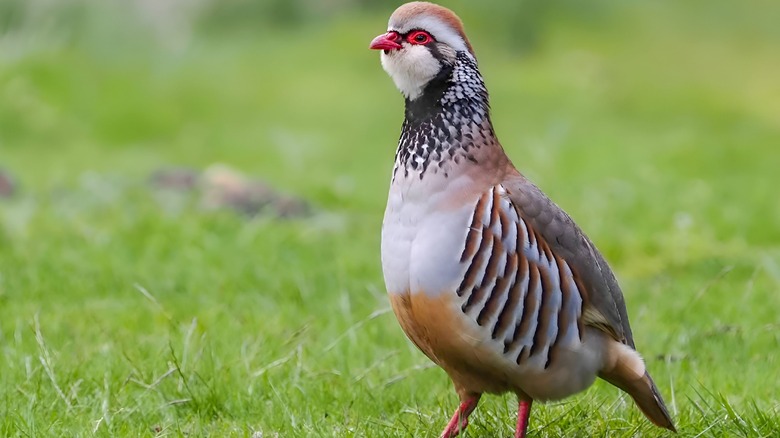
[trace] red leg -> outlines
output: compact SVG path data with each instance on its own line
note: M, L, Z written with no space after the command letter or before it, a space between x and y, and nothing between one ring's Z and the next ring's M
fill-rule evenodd
M516 429L515 438L525 438L529 420L532 403L532 401L521 400L519 403L517 425Z
M469 415L474 411L480 398L480 395L475 395L470 397L461 403L451 419L442 433L440 438L454 438L467 427Z

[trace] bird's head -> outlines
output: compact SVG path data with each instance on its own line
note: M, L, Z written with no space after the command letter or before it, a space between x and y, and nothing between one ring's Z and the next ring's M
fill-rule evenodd
M397 87L406 98L413 100L420 96L428 84L444 72L451 71L459 52L464 52L473 58L473 50L464 32L461 20L449 9L432 3L424 2L411 2L401 6L390 16L387 32L374 38L370 44L370 49L381 50L381 63L386 72L391 76Z

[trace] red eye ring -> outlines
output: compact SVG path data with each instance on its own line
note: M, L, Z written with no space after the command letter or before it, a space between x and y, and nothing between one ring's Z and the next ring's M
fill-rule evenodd
M421 30L410 32L406 39L410 44L419 45L424 45L430 43L433 39L430 34L426 32Z

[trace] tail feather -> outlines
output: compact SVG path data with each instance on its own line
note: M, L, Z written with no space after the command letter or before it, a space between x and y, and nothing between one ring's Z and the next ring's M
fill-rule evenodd
M677 433L672 419L658 390L651 377L644 368L644 364L638 354L632 349L625 347L619 349L620 353L615 359L614 366L609 370L602 370L600 377L629 394L643 413L653 424Z
M611 379L604 376L607 381L628 393L632 397L636 404L647 418L655 425L672 431L677 432L672 419L658 390L649 374L645 373L641 379L630 381L620 381Z

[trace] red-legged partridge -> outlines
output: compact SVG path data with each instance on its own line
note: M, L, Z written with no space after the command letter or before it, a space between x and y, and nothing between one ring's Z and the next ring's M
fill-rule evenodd
M453 437L463 430L482 393L515 393L519 399L516 437L525 437L532 400L557 400L587 389L598 376L627 392L650 421L664 428L675 430L663 401L635 347L621 290L605 259L570 217L514 168L495 135L489 113L488 94L460 19L450 10L432 3L414 2L399 7L390 17L388 31L372 40L369 48L381 51L381 63L405 98L405 118L396 155L383 225L381 251L384 276L392 307L405 333L418 348L448 373L462 402L441 436Z

